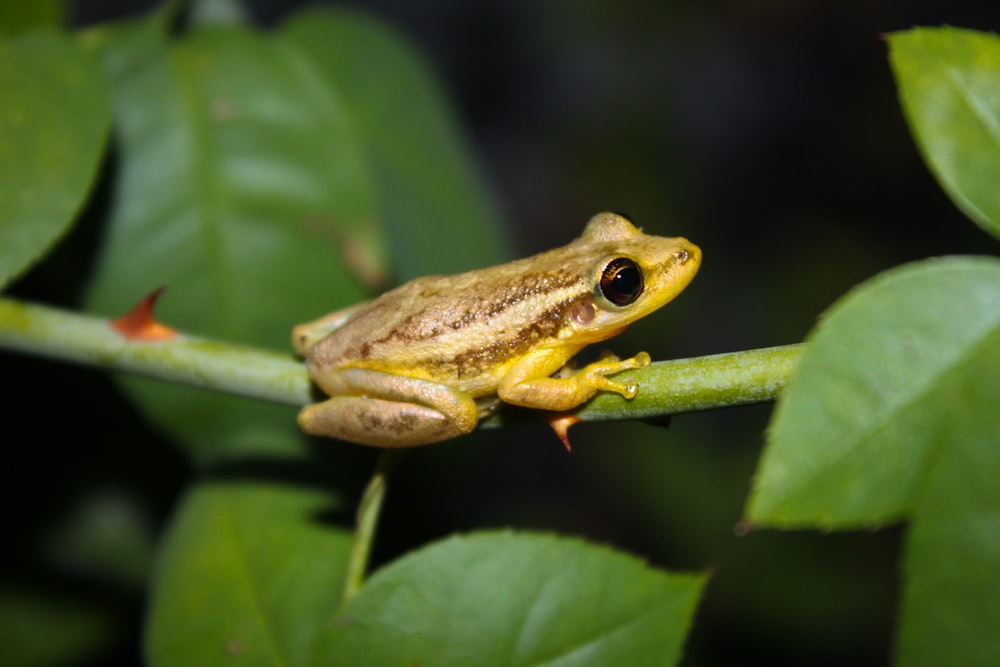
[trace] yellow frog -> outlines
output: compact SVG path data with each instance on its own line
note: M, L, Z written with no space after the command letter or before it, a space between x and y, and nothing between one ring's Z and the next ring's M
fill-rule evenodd
M566 246L506 264L450 276L433 276L416 279L374 299L293 328L292 345L306 360L311 378L331 398L302 409L298 423L308 433L381 447L407 447L446 440L472 431L501 401L532 408L567 412L601 391L610 391L632 399L639 386L610 380L606 375L650 364L645 351L625 360L607 356L576 371L566 366L573 356L587 345L617 336L631 323L668 303L688 285L700 267L701 250L685 239L645 235L620 214L602 213L591 218L581 237Z

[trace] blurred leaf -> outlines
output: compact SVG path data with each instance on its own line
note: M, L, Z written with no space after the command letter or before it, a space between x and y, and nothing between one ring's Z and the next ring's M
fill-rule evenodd
M61 595L17 585L0 587L0 664L22 667L52 667L56 665L78 664L108 646L113 637L113 621L109 613L100 607Z
M958 207L978 224L996 237L1000 237L1000 190L997 186L997 177L1000 172L1000 39L996 35L955 28L919 28L890 35L891 58L904 108L913 133L928 165Z
M70 37L51 33L34 33L12 40L0 39L0 182L4 183L0 191L0 288L27 269L65 232L83 203L96 175L108 132L110 112L105 81L98 66Z
M319 9L298 13L279 30L279 38L303 51L331 86L340 91L363 142L378 181L380 210L391 240L396 274L402 281L426 274L445 274L487 266L511 258L496 205L490 197L437 82L421 55L384 24L348 9Z
M14 35L29 30L41 28L58 28L62 22L63 16L63 2L59 0L36 0L32 2L0 2L0 34Z
M215 336L286 349L291 325L324 309L352 303L366 294L346 266L346 255L382 262L373 191L363 157L338 96L292 54L249 29L209 28L195 31L175 45L168 44L158 29L141 25L122 31L105 55L113 79L125 161L107 248L93 288L93 303L115 313L161 283L170 286L173 298L166 299L159 314L173 325Z
M976 381L979 369L992 367L1000 353L1000 261L980 258L949 258L921 262L887 272L855 289L826 313L811 338L796 377L779 400L769 430L769 442L760 465L747 516L754 525L782 527L817 526L828 528L870 527L903 517L912 508L928 467L944 448L968 446L954 437L979 410L996 415L995 399L977 402L965 384Z
M190 491L173 520L161 552L153 584L151 607L146 627L145 654L152 666L223 665L308 665L317 633L328 624L339 603L350 540L349 533L320 524L320 514L341 510L328 494L272 484L206 482Z
M445 540L404 558L373 575L355 599L330 624L317 651L315 665L425 665L446 666L535 665L671 665L677 662L705 577L665 574L630 556L577 540L541 535L507 533L481 533Z
M122 151L122 170L110 232L90 293L89 308L105 313L119 313L160 284L171 287L158 313L161 319L183 330L285 350L292 325L364 298L367 292L355 276L360 271L375 281L384 270L371 177L338 94L294 50L245 28L200 29L175 44L168 44L158 22L142 21L97 35L114 88ZM206 464L232 453L297 451L300 441L290 409L152 383L131 381L127 385L152 421L185 443L196 460Z

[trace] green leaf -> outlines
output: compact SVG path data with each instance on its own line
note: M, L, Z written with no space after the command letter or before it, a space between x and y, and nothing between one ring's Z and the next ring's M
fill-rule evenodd
M943 446L957 446L944 436L976 410L993 411L992 404L959 401L963 379L1000 353L1000 261L982 258L946 258L926 261L891 270L856 288L829 310L813 333L794 380L779 399L769 430L768 444L757 473L757 483L749 501L748 518L755 525L773 526L868 527L904 517L911 508L931 461Z
M96 175L109 128L110 112L105 81L97 64L68 36L49 33L33 33L14 40L0 39L0 182L4 183L0 191L0 287L4 286L42 256L53 243L66 232L85 199Z
M909 515L913 522L907 545L906 582L899 649L900 665L991 665L1000 650L1000 538L995 525L1000 512L1000 412L995 408L1000 391L1000 260L984 258L947 258L927 261L890 271L859 287L832 308L814 332L795 379L778 402L747 518L756 525L843 528L875 525Z
M678 661L687 630L705 580L703 576L665 574L632 557L574 539L500 532L450 538L404 558L376 573L327 628L313 665L411 665L460 666L673 665Z
M382 217L389 232L396 275L407 280L428 273L451 273L491 265L511 258L495 204L490 197L437 82L419 53L383 24L354 11L341 9L319 9L299 13L282 27L278 35L305 54L331 86L341 92L377 177ZM442 243L461 252L442 252Z
M962 665L986 667L996 665L1000 650L1000 531L997 526L1000 513L1000 422L996 401L1000 395L1000 336L995 332L982 342L983 351L969 358L960 377L950 378L949 399L940 409L958 413L943 423L938 438L947 445L942 448L921 489L908 535L904 570L906 574L897 664L908 666Z
M59 0L35 0L31 2L0 2L0 34L13 35L33 29L46 28L57 28L61 25L63 17L63 3Z
M385 268L371 176L340 97L305 60L286 45L244 28L208 28L195 31L174 45L167 42L158 22L143 21L96 36L113 82L122 150L122 172L109 236L90 293L89 308L107 314L120 313L158 285L170 286L158 313L160 319L182 330L285 350L292 325L364 298L368 293L356 274L377 283ZM206 464L231 454L297 452L300 441L291 410L147 382L130 381L127 385L152 421L187 444L194 459Z
M1000 189L996 186L1000 168L1000 39L996 35L954 28L919 28L890 35L891 59L904 108L912 131L927 163L943 187L959 208L978 224L996 237L1000 237Z
M271 665L291 666L308 664L317 633L328 624L339 603L351 536L322 523L322 515L343 510L329 495L300 488L249 482L204 483L190 491L174 518L162 549L153 584L151 606L146 626L145 651L149 664L154 666Z

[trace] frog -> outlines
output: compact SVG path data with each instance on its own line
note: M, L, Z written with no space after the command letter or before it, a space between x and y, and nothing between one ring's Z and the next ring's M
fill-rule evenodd
M293 328L292 346L305 360L310 378L327 397L300 410L297 422L307 434L385 448L411 447L449 440L468 433L504 403L565 414L600 392L614 392L629 400L638 394L638 384L608 377L623 370L644 368L651 360L645 351L625 360L609 354L576 369L571 361L584 347L618 336L632 323L666 305L685 289L701 266L701 250L685 238L646 235L623 215L605 212L592 216L579 237L563 247L499 265L452 275L420 277L371 299Z

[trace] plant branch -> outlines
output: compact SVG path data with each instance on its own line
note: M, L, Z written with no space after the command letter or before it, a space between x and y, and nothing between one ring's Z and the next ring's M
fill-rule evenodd
M109 320L35 304L0 298L0 347L104 369L131 372L180 384L185 384L284 404L304 405L312 401L310 383L303 364L289 355L181 334L167 341L147 342L129 340L111 328Z
M342 604L347 604L357 593L363 585L368 566L369 558L386 493L389 477L402 455L404 450L394 449L384 449L379 457L375 471L366 488L357 510L355 532L348 560L345 584L342 596Z
M615 393L601 392L576 414L584 421L643 418L773 401L792 377L805 347L804 343L690 358L654 362L644 369L616 374L615 379L620 381L633 380L641 387L636 397L628 401Z
M0 297L0 349L9 349L111 370L127 371L181 384L186 384L291 405L306 405L314 399L304 364L285 354L180 334L169 341L147 342L128 340L111 328L109 320ZM687 359L656 362L641 370L622 372L615 379L632 379L640 384L639 394L630 401L608 392L597 396L574 414L585 421L643 418L774 400L793 374L805 346L791 345ZM497 425L501 420L490 419L486 426Z

